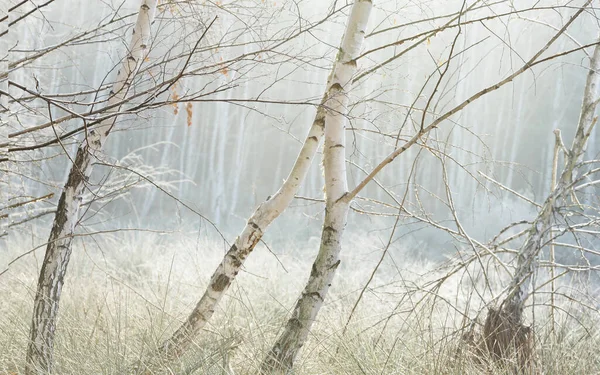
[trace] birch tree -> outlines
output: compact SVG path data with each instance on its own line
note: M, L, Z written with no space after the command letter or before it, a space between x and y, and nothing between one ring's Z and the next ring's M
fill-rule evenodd
M326 169L335 168L345 172L345 167L334 163L340 160L331 154L332 149L345 146L340 139L334 137L336 125L332 126L332 133L328 133L329 123L326 119L326 142L329 134L336 142L331 143L329 148L326 143L324 164L327 193L326 202L326 212L319 253L312 267L308 282L297 303L286 326L263 363L262 369L264 373L281 374L290 373L295 358L306 339L321 307L340 261L341 240L349 206L355 197L389 164L413 146L426 141L427 135L434 129L476 100L493 91L507 84L532 67L544 61L548 61L560 54L541 59L542 54L564 33L569 26L584 10L589 2L579 9L551 39L520 68L502 80L472 95L466 100L436 118L426 125L425 120L428 108L446 74L454 56L457 38L461 31L461 15L470 9L461 9L455 19L458 23L458 32L451 47L447 61L440 68L433 92L429 95L420 124L415 135L398 147L384 159L352 190L348 192L345 180L339 175ZM339 125L336 121L336 117L332 116L331 123ZM399 210L404 210L401 203L397 201ZM361 74L355 80L365 76ZM362 3L358 1L355 6ZM345 102L340 109L345 107Z
M549 194L535 219L527 231L524 242L517 255L517 265L508 289L509 293L500 305L500 310L491 309L487 317L484 330L484 338L489 351L499 358L504 358L516 354L520 357L519 365L523 367L528 365L530 354L527 349L529 328L523 326L523 314L526 302L532 289L531 278L537 267L537 257L548 242L552 241L552 230L562 215L565 207L571 205L579 205L575 194L574 185L577 179L577 169L581 167L587 142L596 123L597 119L595 115L597 106L600 99L599 91L600 83L600 44L597 44L591 57L589 69L583 95L580 116L571 147L565 151L565 160L563 170L558 181Z
M187 319L159 349L159 358L168 361L173 360L185 352L213 314L216 307L239 272L244 262L254 249L268 227L290 204L306 176L324 133L326 121L334 123L326 138L325 148L329 147L334 152L326 157L329 172L326 172L330 183L329 189L333 189L328 195L339 198L346 192L344 131L345 109L347 98L343 85L348 85L356 68L355 58L360 50L368 17L371 7L371 1L358 1L353 8L342 45L326 84L326 89L312 125L287 179L273 196L259 205L211 277L207 289ZM332 206L331 226L340 234L332 234L331 241L332 246L343 230L347 209L347 204ZM138 364L134 371L144 371L156 365L149 359L145 364Z
M433 130L452 120L452 116L458 113L473 101L509 83L515 78L532 67L553 57L539 58L566 28L574 18L543 49L516 71L505 79L474 94L450 110L439 114L433 100L450 80L445 73L455 60L454 43L447 59L440 59L431 75L432 79L439 75L436 84L425 105L421 122L414 127L411 133L402 133L402 126L394 138L394 150L371 171L352 191L348 192L344 159L345 150L344 129L349 112L348 94L355 83L368 79L371 74L415 47L429 44L429 39L440 33L450 30L459 30L469 24L488 21L493 16L467 20L461 19L462 15L471 10L480 10L487 6L477 6L478 0L464 10L441 16L445 24L374 49L358 55L364 30L349 28L358 25L356 18L369 18L365 8L371 9L371 1L358 1L354 4L341 47L320 102L303 104L320 104L310 129L290 174L279 190L272 197L258 206L210 279L208 288L184 324L160 347L156 357L170 360L178 357L187 349L209 320L234 279L270 224L287 208L305 179L324 132L325 138L326 216L322 231L321 249L305 290L285 331L265 360L263 367L266 372L289 371L310 330L324 299L339 262L340 245L348 211L354 199L388 165L412 146L425 147ZM273 50L295 37L310 30L321 21L306 25L299 16L299 33L280 34L278 30L269 41L260 41L258 49L220 61L207 63L208 59L200 62L192 61L193 69L183 69L171 77L162 76L157 80L152 76L152 87L136 90L116 101L116 93L110 97L115 101L101 109L94 108L88 112L72 110L68 115L41 125L20 130L18 135L32 134L40 129L52 130L57 124L74 119L90 120L99 114L103 116L99 124L94 124L94 133L109 124L104 139L118 118L126 114L138 114L144 111L187 101L190 109L193 101L202 102L209 93L192 89L180 91L181 97L170 96L164 99L175 84L194 75L206 75L216 83L231 71L243 76L259 62L251 60L265 56L271 50L282 56L296 58L293 51ZM70 206L65 203L66 198L80 196L84 193L93 194L87 181L91 164L80 161L78 152L75 163L83 163L81 169L73 166L68 183L62 195L58 212L71 213L87 203L85 199L76 206ZM375 51L394 49L394 55L384 62L375 61L375 65L359 75L355 74L357 61L364 61L359 57L374 56ZM244 32L239 30L239 35L224 34L218 43L199 49L211 55L218 49L241 46L239 36ZM70 240L72 236L64 233L48 243L63 243L63 247L57 246L53 247L68 254L61 259L56 268L65 270L70 253ZM55 145L79 132L87 132L85 146L95 135L85 125L79 129L50 139ZM89 145L87 153L94 164L108 166L96 158L104 141L101 132L98 136L101 141L99 146ZM262 95L255 98L235 98L230 102L271 104L275 102L289 104L284 101L263 100ZM166 59L189 61L196 50L195 46L190 53L186 48L182 54L177 52ZM13 146L13 153L45 146L37 140L35 145L24 143ZM65 105L60 96L47 96L41 99L52 99L47 105ZM239 59L248 68L240 74L234 63ZM207 7L219 8L225 13L232 10L218 2ZM72 179L82 181L78 188L66 189ZM231 89L234 83L219 85L215 91ZM172 72L158 63L149 65L164 72ZM249 84L253 78L246 75L240 86ZM23 60L12 66L24 65L35 60ZM78 218L64 224L74 226L78 224ZM126 93L132 80L128 80L129 84L121 87ZM37 98L34 90L28 90L28 95ZM137 77L150 72L150 68L144 72L138 71ZM274 59L267 63L274 65L282 63ZM142 103L130 105L134 97ZM399 211L403 209L402 202L396 201ZM497 17L511 16L512 10ZM411 110L422 110L411 107L406 118L411 117ZM222 100L208 97L207 102ZM412 44L403 50L398 46ZM230 40L231 46L226 46L225 39ZM297 58L303 65L307 59ZM303 325L298 329L294 324L299 322ZM49 265L46 275L52 275ZM355 32L355 40L348 36ZM61 287L64 276L63 270L60 282ZM355 14L360 6L363 12ZM396 29L401 26L395 25L389 29ZM400 140L406 135L407 142ZM179 50L175 48L168 52Z
M98 126L87 133L77 152L59 201L40 274L35 298L26 363L26 375L53 373L53 357L54 337L62 287L70 258L72 237L78 220L81 197L87 187L88 180L92 171L93 162L101 152L107 137L115 125L116 117L102 121ZM132 81L144 58L150 41L151 25L154 19L157 0L142 0L129 46L113 85L107 106L111 106L122 101L128 94ZM118 105L113 111L119 111Z
M357 69L357 58L360 52L372 7L372 0L358 0L354 3L348 19L345 33L341 43L338 58L333 69L333 78L330 83L328 100L326 102L324 156L323 163L325 179L326 208L319 252L312 268L309 280L293 311L284 331L277 340L261 367L264 373L282 374L287 373L292 369L294 361L306 339L313 323L325 299L340 261L341 242L346 224L350 201L343 199L348 190L346 171L346 144L345 133L348 111L349 93L351 89L353 77Z
M120 168L164 193L187 209L212 224L207 218L151 180L156 168L130 168L106 161L101 151L106 138L115 125L118 118L159 108L186 103L187 121L190 126L192 102L216 102L220 100L206 97L228 90L263 74L254 71L257 65L281 63L277 59L291 60L286 50L295 38L316 28L339 11L335 9L314 23L301 22L296 29L292 26L285 30L285 38L280 37L282 30L268 30L276 18L268 5L258 8L249 17L260 17L264 25L254 25L252 35L245 44L249 47L240 53L240 36L247 34L248 25L240 22L235 29L226 29L223 36L207 47L199 47L200 43L215 19L208 26L198 19L199 11L211 8L204 5L197 5L184 14L189 24L202 26L185 35L184 41L174 40L174 46L168 45L163 60L141 65L149 52L149 29L157 2L143 3L129 51L107 101L97 98L111 86L103 83L98 89L66 94L41 92L44 86L33 89L17 80L10 80L9 87L24 93L23 97L8 94L8 90L0 91L3 97L10 97L12 103L25 113L29 110L39 116L47 108L49 121L35 126L25 123L17 123L19 130L9 134L9 142L2 143L14 157L19 153L56 147L66 153L65 147L74 135L84 132L85 138L78 150L57 208L50 207L39 215L51 213L57 215L47 244L46 259L41 272L27 357L29 373L52 370L52 345L60 293L71 252L71 243L74 229L81 221L78 212L82 206L88 210L91 204L100 202L108 190L118 190L125 178L114 181L103 180L100 187L88 181L93 165ZM289 204L307 172L323 133L323 110L319 109L298 160L288 180L280 190L253 219L262 226L264 222L270 222ZM102 36L114 32L110 27L122 28L123 21L135 16L138 12L121 16L115 11L114 17L103 18L97 27L67 38L56 45L38 50L32 49L27 57L9 63L10 72L2 72L2 78L11 78L10 74L64 46L69 47L85 44L95 33L99 34L98 42L104 43ZM253 220L236 245L243 249L251 241L257 241ZM83 126L63 132L58 125L78 119L83 121ZM181 19L183 12L171 3L161 3L161 12L171 9ZM211 7L226 15L237 5L232 4ZM204 83L195 87L192 79L209 75L210 86ZM60 117L52 117L51 106L68 113ZM38 213L12 224L17 225L39 217ZM55 134L49 139L37 136L43 132ZM97 97L88 101L79 98L90 94ZM261 100L236 97L239 102ZM45 194L38 199L49 200L53 194ZM201 51L207 51L202 60L196 59ZM154 41L151 49L162 52ZM129 90L136 78L136 90ZM195 43L189 44L188 37L193 37ZM218 49L221 56L213 56ZM37 198L23 203L34 203ZM23 255L32 253L35 248ZM305 104L313 106L312 101Z
M171 360L177 358L192 344L194 338L201 330L212 315L216 306L225 294L231 283L239 272L244 262L260 240L268 226L284 211L293 199L306 175L314 157L323 134L324 122L323 109L318 109L315 118L293 167L288 177L279 190L269 199L259 205L240 234L236 239L211 277L209 284L204 294L186 320L160 348L158 353L162 360Z

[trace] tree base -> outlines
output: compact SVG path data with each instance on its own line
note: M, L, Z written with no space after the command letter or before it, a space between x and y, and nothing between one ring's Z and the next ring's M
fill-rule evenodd
M473 328L463 336L463 342L467 347L468 356L477 364L488 367L502 368L510 373L522 375L532 375L541 373L536 367L534 344L534 333L532 329L515 320L513 315L503 309L489 309L483 328L480 333L475 333Z

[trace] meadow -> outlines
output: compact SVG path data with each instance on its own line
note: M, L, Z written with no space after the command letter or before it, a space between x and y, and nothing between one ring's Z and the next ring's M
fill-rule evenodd
M499 374L512 372L493 362L478 358L469 342L469 327L477 329L487 308L474 297L482 281L468 278L469 271L450 277L438 288L426 288L448 270L447 264L420 261L397 248L388 256L366 288L366 284L381 253L375 238L349 234L342 263L324 307L296 364L294 374L310 375L325 374ZM55 351L57 374L122 374L134 362L150 352L184 320L205 288L211 274L224 253L225 244L194 233L163 234L136 232L114 232L77 240L63 291ZM257 374L262 360L285 323L308 275L318 244L317 237L271 248L259 245L191 351L178 361L165 367L164 374ZM528 321L535 319L535 374L596 374L600 372L600 336L597 327L598 313L565 297L556 311L555 332L550 332L547 312L541 292L537 307L528 309ZM0 278L0 374L18 374L23 372L26 346L38 268L43 252L38 250L13 263ZM5 260L21 255L34 239L23 234L11 238L21 246L11 246ZM582 283L571 280L562 290L581 288ZM352 309L363 289L362 297L347 325ZM502 280L488 280L492 284L500 286Z

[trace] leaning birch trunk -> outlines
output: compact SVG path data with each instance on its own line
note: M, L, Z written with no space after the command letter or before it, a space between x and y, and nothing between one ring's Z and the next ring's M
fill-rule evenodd
M290 204L307 174L324 132L326 112L325 108L330 102L329 98L337 94L341 86L338 78L340 69L351 70L343 76L351 76L354 69L354 61L348 60L341 60L347 57L348 53L339 53L327 82L326 89L312 125L293 167L288 177L279 190L269 199L258 206L241 233L236 239L211 277L207 289L185 322L159 347L157 358L150 358L134 367L134 373L147 371L157 366L160 361L168 362L180 356L185 352L213 314L216 306L223 297L245 261L261 238L267 228ZM364 28L353 33L354 37L358 38L356 52L360 47L364 33ZM349 41L347 45L355 45ZM355 51L352 56L357 56Z
M53 371L53 354L54 336L61 292L71 253L72 236L79 217L79 210L82 196L92 170L92 162L101 149L116 120L116 116L100 122L98 126L87 133L86 138L79 147L64 188L59 200L57 210L49 238L44 259L40 273L34 305L26 362L26 374L47 374ZM120 102L126 97L133 78L145 56L150 36L150 26L153 21L157 0L143 0L141 4L127 54L118 73L107 103L108 107ZM119 108L106 111L118 112Z
M599 98L598 91L600 84L600 45L596 45L591 61L584 93L580 118L572 145L566 156L565 166L558 183L547 199L540 213L532 225L529 236L518 257L517 269L511 283L511 293L504 305L507 311L514 311L514 317L520 321L525 301L529 294L530 280L533 269L532 268L535 258L541 249L545 235L550 231L552 212L560 207L563 200L571 194L571 188L575 167L581 162L589 136L595 123L594 117Z
M265 230L290 204L307 174L315 155L324 132L324 110L318 108L315 118L289 176L274 196L258 206L241 233L236 239L211 277L208 287L185 322L161 345L155 356L151 356L135 364L131 370L132 374L151 373L156 367L173 360L182 355L191 345L196 337L213 314L215 308L240 270L245 260L253 250L262 237Z
M594 117L599 98L598 88L600 84L600 45L596 45L591 61L584 92L580 117L571 149L566 152L565 165L557 184L550 193L537 217L532 224L525 242L518 254L517 266L509 287L509 294L501 305L501 311L491 310L486 320L484 331L488 348L496 357L503 358L516 350L516 354L520 356L519 365L523 366L528 360L522 346L526 344L529 330L523 326L522 319L525 303L529 295L531 286L531 276L534 270L536 258L551 231L553 220L553 213L558 210L567 198L573 194L572 187L576 167L582 160L587 142L596 121Z
M334 76L329 89L330 97L326 104L324 155L324 164L326 200L326 210L319 253L313 265L308 282L289 319L284 331L278 339L262 364L262 371L266 374L285 374L290 372L296 357L305 342L312 325L323 303L337 268L340 263L339 257L343 232L347 222L347 215L350 202L343 197L348 193L345 160L345 128L347 112L348 96L353 75L356 71L356 59L360 51L364 37L372 5L370 0L357 0L354 4L349 18L334 71Z

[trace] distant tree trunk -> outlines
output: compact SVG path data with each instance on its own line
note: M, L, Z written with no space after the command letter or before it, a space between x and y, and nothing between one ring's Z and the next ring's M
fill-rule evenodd
M348 193L345 160L345 129L348 99L348 94L353 76L356 71L356 60L362 45L372 5L372 1L356 0L353 6L334 70L334 77L329 88L330 97L326 104L327 108L325 119L324 165L326 198L326 210L319 253L312 267L308 282L289 319L284 331L278 339L263 363L262 370L264 374L286 374L292 369L295 358L305 342L312 325L323 303L337 268L340 263L339 257L342 237L347 221L347 217L350 201L344 197Z
M79 210L83 193L92 170L92 162L101 149L115 122L116 116L103 121L95 128L89 131L79 148L59 200L56 214L48 241L47 247L38 282L26 359L26 375L52 373L54 336L61 292L71 253L72 236L79 217ZM156 10L157 0L143 0L141 5L128 50L111 91L107 106L121 102L126 96L134 76L145 56L150 37L150 28ZM120 108L108 109L107 112L117 112Z
M565 165L557 184L550 193L537 217L532 224L524 244L519 252L517 260L517 267L509 287L509 294L501 305L501 310L491 310L487 317L484 332L488 349L497 357L503 358L514 353L521 356L519 365L523 366L528 361L527 353L523 353L523 348L528 346L529 329L523 326L522 319L525 302L530 292L530 283L536 259L550 233L553 222L553 215L558 212L561 206L565 204L565 200L574 193L572 189L575 168L582 160L587 141L596 122L595 113L599 98L598 90L600 83L600 45L596 45L590 64L590 68L585 86L580 117L573 142L565 157Z

